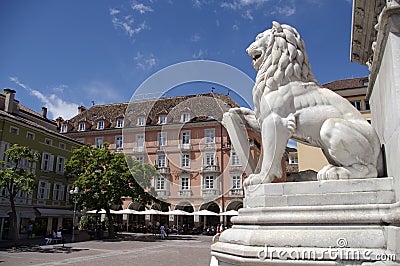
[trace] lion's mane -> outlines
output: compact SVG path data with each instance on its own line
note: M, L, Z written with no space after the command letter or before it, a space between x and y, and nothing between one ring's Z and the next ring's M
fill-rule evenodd
M305 47L304 43L296 29L288 25L282 24L282 25L277 22L273 22L273 26L271 30L267 30L262 34L270 34L269 38L263 38L254 42L255 45L262 45L265 50L263 57L263 61L258 72L255 86L253 90L254 99L260 100L260 96L271 91L275 91L281 86L293 81L312 82L317 83L311 69ZM260 43L256 44L259 40Z

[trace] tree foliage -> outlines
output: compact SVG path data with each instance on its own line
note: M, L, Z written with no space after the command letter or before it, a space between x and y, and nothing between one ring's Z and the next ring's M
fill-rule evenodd
M77 202L80 206L84 206L88 209L95 209L99 210L104 209L109 220L112 221L112 219L110 211L113 205L121 205L121 197L132 197L132 200L147 204L155 200L152 196L145 192L151 190L151 177L158 175L157 171L152 165L146 164L142 164L121 153L114 153L108 149L107 143L101 148L96 148L88 144L74 150L73 154L69 161L65 164L66 175L75 179L74 186L79 188L80 193L77 196ZM111 238L114 234L112 225L109 230ZM131 168L127 167L131 164Z
M0 188L6 189L6 197L8 197L10 202L11 210L12 236L15 244L18 240L17 215L15 203L15 200L19 192L24 192L28 194L31 194L36 184L36 176L33 170L33 163L39 160L39 154L32 151L29 147L21 146L15 144L5 151L6 161L1 161L0 164L2 166L0 170Z

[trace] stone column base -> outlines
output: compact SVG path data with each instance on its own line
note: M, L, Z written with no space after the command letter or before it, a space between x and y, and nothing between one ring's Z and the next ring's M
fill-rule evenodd
M371 179L317 181L293 183L265 184L250 186L246 188L245 208L241 209L238 216L232 219L234 224L232 228L223 232L216 243L212 245L211 250L215 265L400 265L400 221L399 180L394 178L375 178Z

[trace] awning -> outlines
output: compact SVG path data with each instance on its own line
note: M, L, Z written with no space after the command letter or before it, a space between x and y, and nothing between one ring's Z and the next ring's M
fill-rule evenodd
M36 208L38 212L39 212L41 216L73 216L73 212L72 210L64 209L54 209L40 208Z

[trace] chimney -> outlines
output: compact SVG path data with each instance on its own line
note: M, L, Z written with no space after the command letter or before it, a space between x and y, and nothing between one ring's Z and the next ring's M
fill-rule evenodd
M78 109L78 114L80 114L86 110L86 107L82 106L79 106Z
M4 92L6 96L5 103L5 111L9 113L11 113L13 112L14 102L14 98L16 91L11 89L6 88L5 87Z
M56 118L57 129L61 129L61 125L64 120L62 117L57 117L59 118Z
M47 118L47 108L46 107L42 107L42 116L43 118Z

